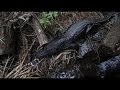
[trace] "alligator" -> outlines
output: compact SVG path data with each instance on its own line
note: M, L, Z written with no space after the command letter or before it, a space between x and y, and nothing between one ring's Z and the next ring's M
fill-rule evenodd
M107 22L108 22L113 18L115 17L115 14L113 14L106 18L99 19L93 20L95 19L87 19L81 20L73 24L69 27L67 31L66 31L61 35L57 37L50 42L41 46L39 50L34 53L33 52L33 56L40 59L46 57L46 56L50 56L61 52L64 50L73 48L77 49L75 48L79 48L79 45L76 43L75 42L77 38L83 35L85 35L91 31L92 31L94 27L94 29L99 27L103 25Z
M98 72L98 76L102 77L106 77L107 75L107 77L116 76L114 75L119 73L120 75L120 55L117 56L113 57L108 60L101 63L97 65L97 68L96 69L98 70L97 74Z
M112 48L109 48L114 45L108 44L107 46L103 44L106 44L102 41L106 41L103 39L105 39L108 33L112 32L116 32L116 28L117 30L120 29L116 27L116 25L119 26L118 19L119 18L115 19L115 18L110 21L111 22L106 23L101 27L97 30L93 30L96 32L94 34L92 30L91 30L92 32L88 34L87 35L87 40L86 40L82 43L81 41L80 44L79 51L78 53L81 58L85 57L83 58L87 57L89 58L93 56L93 57L97 58L95 57L95 53L98 53L98 51L100 55L101 52L102 56L101 57L111 54L112 55L113 53ZM101 47L102 48L104 47L104 51L103 48L101 51ZM118 35L119 37L119 33L117 33ZM114 37L117 35L113 35ZM109 40L109 41L110 42L112 39ZM98 48L99 50L100 48L100 52L99 52ZM114 42L117 40L112 41ZM113 36L109 37L110 38Z

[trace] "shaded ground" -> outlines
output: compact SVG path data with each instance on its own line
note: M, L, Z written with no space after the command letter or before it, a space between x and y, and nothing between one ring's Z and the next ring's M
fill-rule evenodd
M105 45L110 47L113 50L107 49L107 48L103 46L104 47L97 48L99 54L95 54L95 56L93 52L93 58L91 55L86 56L82 59L79 58L77 52L78 54L78 50L70 49L72 50L66 50L61 53L57 55L52 55L51 57L43 58L40 63L36 66L32 66L28 63L31 61L32 55L40 46L39 45L39 40L38 40L35 32L31 24L31 20L26 21L20 18L22 16L26 13L24 12L19 13L11 12L3 12L0 17L1 19L0 23L1 25L0 38L5 37L7 41L3 40L5 43L0 42L0 54L1 52L0 59L0 68L1 78L29 78L33 77L48 78L76 78L91 77L95 77L96 75L96 69L94 69L95 65L100 63L101 62L110 58L117 52L116 56L117 54L118 56L120 36L119 22L118 25L114 28L116 29L111 30L111 27L109 33L107 33L106 29L100 29L101 33L102 31L102 36L104 33L106 37L102 40ZM59 16L52 20L50 25L46 28L42 27L47 37L49 42L54 38L57 31L64 32L65 32L70 25L80 20L88 18L93 18L95 19L104 18L105 13L97 12L59 12ZM5 31L5 28L10 28L3 34L2 30ZM103 26L109 28L111 25L110 26L108 22L108 25ZM31 12L26 12L27 15ZM38 15L40 14L38 13L33 12ZM117 29L115 28L118 27ZM11 42L10 44L8 43ZM11 46L9 47L6 46Z

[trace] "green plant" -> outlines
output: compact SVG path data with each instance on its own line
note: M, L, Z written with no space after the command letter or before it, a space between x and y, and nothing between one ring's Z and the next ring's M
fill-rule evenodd
M58 12L52 11L54 12L42 12L40 19L39 18L41 25L42 23L42 26L46 28L49 24L52 24L49 22L58 16Z

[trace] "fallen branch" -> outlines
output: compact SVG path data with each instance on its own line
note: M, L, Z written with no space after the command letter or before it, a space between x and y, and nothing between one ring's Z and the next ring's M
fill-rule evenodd
M39 22L37 18L35 17L33 17L32 20L32 26L35 31L36 34L40 45L41 47L44 43L45 45L48 41L48 40Z

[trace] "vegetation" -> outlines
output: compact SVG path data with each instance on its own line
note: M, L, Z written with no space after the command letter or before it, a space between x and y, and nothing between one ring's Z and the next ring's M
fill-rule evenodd
M54 11L52 12L42 12L42 14L40 18L39 19L40 22L43 27L45 28L52 23L49 22L54 19L58 16L58 12Z

